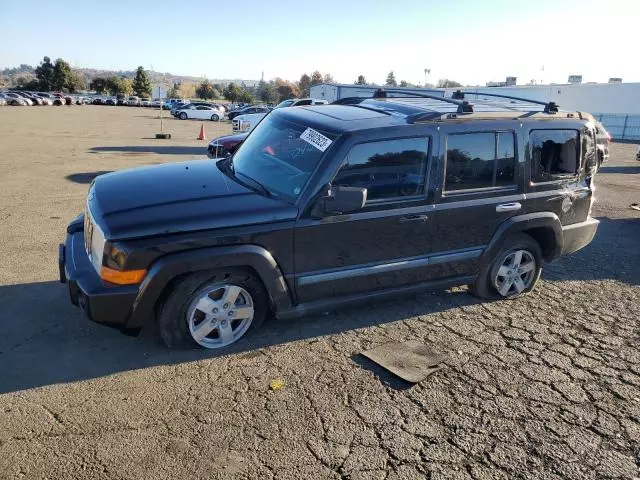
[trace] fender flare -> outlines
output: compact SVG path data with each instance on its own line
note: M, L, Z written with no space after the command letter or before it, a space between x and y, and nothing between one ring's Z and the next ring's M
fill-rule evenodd
M141 284L133 304L126 328L140 328L153 316L156 304L171 281L180 275L211 269L230 267L250 267L255 271L263 283L268 294L273 312L290 309L292 304L290 291L283 274L273 256L265 248L255 245L236 245L238 246L216 247L193 250L166 255L156 260L150 268L147 275Z
M514 216L506 220L498 227L486 248L481 259L483 261L491 259L501 247L503 239L512 234L525 231L536 228L549 228L553 233L554 241L554 245L548 255L546 255L545 260L552 261L558 258L562 254L563 236L562 225L557 215L552 212L539 212L535 213Z

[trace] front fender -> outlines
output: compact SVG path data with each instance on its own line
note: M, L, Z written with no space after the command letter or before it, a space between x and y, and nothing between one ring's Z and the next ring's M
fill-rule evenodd
M152 265L147 275L141 284L127 323L127 328L138 328L143 326L153 315L157 303L169 283L178 276L204 270L229 267L250 267L255 271L263 283L269 296L271 305L275 312L291 308L291 295L285 279L277 263L271 254L265 248L255 245L237 245L239 246L219 247L193 250L167 255L156 260Z

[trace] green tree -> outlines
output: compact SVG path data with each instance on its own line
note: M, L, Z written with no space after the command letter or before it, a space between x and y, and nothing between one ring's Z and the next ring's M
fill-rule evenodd
M72 70L69 79L67 86L70 92L74 93L86 90L87 84L84 75L80 71L76 70Z
M52 86L53 90L62 91L69 91L69 85L71 82L71 68L69 64L61 58L58 58L55 63L53 74L53 82Z
M39 66L35 68L36 76L40 84L40 89L46 91L50 91L53 89L54 77L54 66L48 56L45 56Z
M224 90L223 95L226 99L234 103L238 101L242 91L239 86L232 82L227 85L227 86Z
M251 104L255 102L255 99L252 93L252 92L247 89L241 89L238 101L245 103Z
M167 94L168 98L179 98L180 96L180 86L181 86L180 82L174 82L172 87L169 90Z
M276 103L278 100L278 94L276 90L275 86L273 82L265 82L261 80L256 93L258 98L263 102L268 104L271 103Z
M206 80L199 84L195 91L197 97L207 100L211 99L216 98L214 91L213 85Z
M136 74L132 85L133 91L137 96L144 97L151 97L152 93L152 88L151 83L147 74L143 67L139 66L136 71Z
M317 70L313 72L311 76L311 85L314 85L323 83L323 78L322 74L318 71Z
M390 86L397 86L397 82L393 71L392 71L388 74L385 85Z
M89 87L89 89L94 91L99 94L103 94L107 89L107 81L105 78L101 77L96 77L90 82Z
M366 79L363 75L359 75L357 79L354 83L354 84L359 85L367 85L367 83Z
M310 96L311 77L310 77L307 73L303 74L298 82L298 86L300 93L303 97L307 97Z
M109 91L111 95L121 94L126 96L131 95L133 91L131 79L124 77L110 76L106 81L105 89Z
M437 88L450 88L461 87L463 86L459 82L448 79L444 78L446 79L442 79L438 80L437 84Z

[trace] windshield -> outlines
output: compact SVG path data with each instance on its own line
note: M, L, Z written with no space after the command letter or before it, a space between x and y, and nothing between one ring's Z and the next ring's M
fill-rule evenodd
M294 102L294 100L290 100L292 99L283 101L280 103L275 107L273 108L278 108L287 107L293 104Z
M300 137L307 130L305 126L294 124L278 118L272 114L266 116L262 122L256 127L241 145L232 160L234 172L242 179L242 175L260 183L272 194L293 200L297 198L323 155L323 151ZM324 151L334 138L333 135L324 147ZM315 133L321 137L326 138L326 134Z

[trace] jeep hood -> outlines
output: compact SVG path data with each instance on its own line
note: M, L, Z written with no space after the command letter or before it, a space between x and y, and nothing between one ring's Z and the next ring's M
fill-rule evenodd
M208 159L137 168L101 175L94 180L88 199L88 204L95 219L109 240L120 240L161 234L234 227L296 219L297 208L283 201L265 197L227 177L218 167L215 161Z

